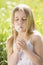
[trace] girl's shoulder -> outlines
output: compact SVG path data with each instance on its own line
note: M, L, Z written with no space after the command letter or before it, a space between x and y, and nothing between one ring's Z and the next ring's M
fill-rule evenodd
M13 41L13 35L11 35L7 38L7 42L9 42Z
M11 35L7 38L6 45L6 49L8 57L9 56L9 54L10 56L13 51L12 46L13 48L12 42L13 44L13 36Z
M40 38L42 38L42 36L40 32L36 30L33 31L33 36L34 40Z
M31 41L34 45L34 42L39 41L41 40L42 42L42 36L40 32L36 30L34 30L30 40L31 40Z
M35 30L33 31L33 35L37 36L41 36L41 33L39 31Z
M33 30L33 33L30 35L28 35L28 40L33 41L34 41L38 38L41 38L42 36L40 32L36 30Z

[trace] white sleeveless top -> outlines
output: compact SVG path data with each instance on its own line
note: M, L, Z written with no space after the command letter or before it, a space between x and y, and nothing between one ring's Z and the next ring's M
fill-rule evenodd
M34 65L30 59L31 58L27 57L27 54L26 56L22 50L21 49L19 60L18 58L18 62L17 65ZM32 52L33 50L33 45L29 42L31 41L26 41L27 46Z
M20 54L17 65L35 65L31 60L28 56L27 58L27 55L21 50ZM27 40L26 43L28 48L33 52L33 46L30 41L31 40ZM35 32L35 35L40 35L36 30L32 32Z

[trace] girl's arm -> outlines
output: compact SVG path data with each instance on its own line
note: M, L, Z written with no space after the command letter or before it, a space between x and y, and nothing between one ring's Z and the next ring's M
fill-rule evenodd
M7 57L8 65L16 65L19 57L19 52L16 51L16 49L14 53L13 50L13 36L11 36L7 41L6 45Z
M17 64L19 57L19 53L15 53L17 52L13 53L9 56L8 57L8 65L17 65Z
M40 36L36 36L34 37L34 52L31 51L30 50L26 50L26 52L25 52L27 55L32 60L33 63L37 65L43 65L43 49L42 49L42 40L41 39ZM34 53L35 52L35 53Z

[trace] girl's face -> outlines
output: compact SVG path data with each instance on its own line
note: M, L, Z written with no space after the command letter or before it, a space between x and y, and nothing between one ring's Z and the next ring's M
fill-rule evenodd
M24 12L20 10L21 11L16 11L14 15L14 22L15 30L18 32L25 32L26 30L27 18L25 12Z

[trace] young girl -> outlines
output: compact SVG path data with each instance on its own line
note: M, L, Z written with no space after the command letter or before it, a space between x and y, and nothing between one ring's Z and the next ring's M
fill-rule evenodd
M8 65L43 65L43 53L42 40L40 33L36 30L35 31L35 26L32 12L30 8L31 7L27 7L29 6L22 4L20 4L14 8L12 18L12 36L9 36L11 37L7 39L6 50L7 48L7 55Z

